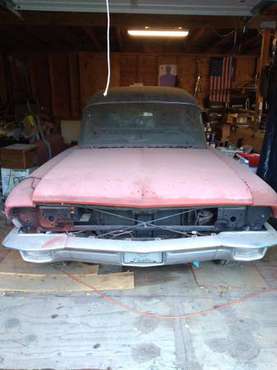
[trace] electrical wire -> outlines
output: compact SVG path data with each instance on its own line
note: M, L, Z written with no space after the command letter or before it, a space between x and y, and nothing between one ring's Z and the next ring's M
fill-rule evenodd
M106 4L107 20L107 80L105 89L103 95L106 96L107 96L110 84L111 72L110 50L110 15L109 0L106 0Z
M100 209L94 208L94 210L100 213L106 214L123 219L129 220L135 222L135 226L143 226L147 228L147 226L152 226L161 229L165 231L169 231L177 233L186 236L189 234L185 232L178 231L172 228L163 228L162 226L154 224L154 222L165 220L169 218L174 217L188 213L192 212L192 210L187 210L170 215L151 220L152 221L139 221L135 218L119 215L115 213L107 211ZM134 225L130 225L132 226L128 226L123 229L119 230L112 230L106 233L99 235L100 238L102 238L110 235L115 238L123 235L127 233L131 233L134 229Z
M109 295L101 291L91 284L89 284L76 275L71 273L60 267L58 268L55 269L62 271L61 272L72 280L84 287L88 288L95 294L104 301L109 303L126 311L139 316L152 318L162 320L185 320L206 316L216 311L227 309L233 306L240 305L250 300L258 298L266 294L277 293L277 288L268 288L261 290L252 292L245 295L239 298L223 303L217 304L205 309L198 311L194 311L186 313L179 315L166 315L148 311L141 310L135 307L125 303L120 300Z

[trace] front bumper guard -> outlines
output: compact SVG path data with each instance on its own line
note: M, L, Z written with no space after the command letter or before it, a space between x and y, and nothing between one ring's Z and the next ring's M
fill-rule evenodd
M14 228L6 237L3 242L3 247L18 250L24 260L29 262L44 263L63 261L78 261L107 264L138 266L166 265L191 262L196 260L201 261L220 259L243 261L251 261L263 258L268 248L277 246L277 231L270 225L266 223L264 231L241 231L223 232L206 236L194 236L186 238L170 239L155 239L150 241L101 239L93 237L78 237L71 234L36 233L30 234L21 232L18 228ZM130 254L139 258L130 258ZM159 253L160 257L156 258Z

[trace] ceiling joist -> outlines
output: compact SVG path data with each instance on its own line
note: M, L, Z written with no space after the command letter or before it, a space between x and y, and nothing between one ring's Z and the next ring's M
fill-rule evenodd
M102 49L102 47L98 39L95 34L95 31L90 27L84 27L82 28L87 36L88 36L92 43L96 51L101 51Z

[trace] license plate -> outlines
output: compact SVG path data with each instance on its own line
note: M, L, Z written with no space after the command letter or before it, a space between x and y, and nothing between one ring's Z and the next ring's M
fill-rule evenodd
M155 252L151 253L124 253L123 260L125 264L160 264L163 262L162 253L160 252Z

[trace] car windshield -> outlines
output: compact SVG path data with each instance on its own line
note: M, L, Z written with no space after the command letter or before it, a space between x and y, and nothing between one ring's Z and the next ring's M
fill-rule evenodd
M124 102L108 103L97 103L91 105L85 109L82 122L80 140L80 146L103 147L175 147L206 148L200 110L195 106L190 104L155 102Z

